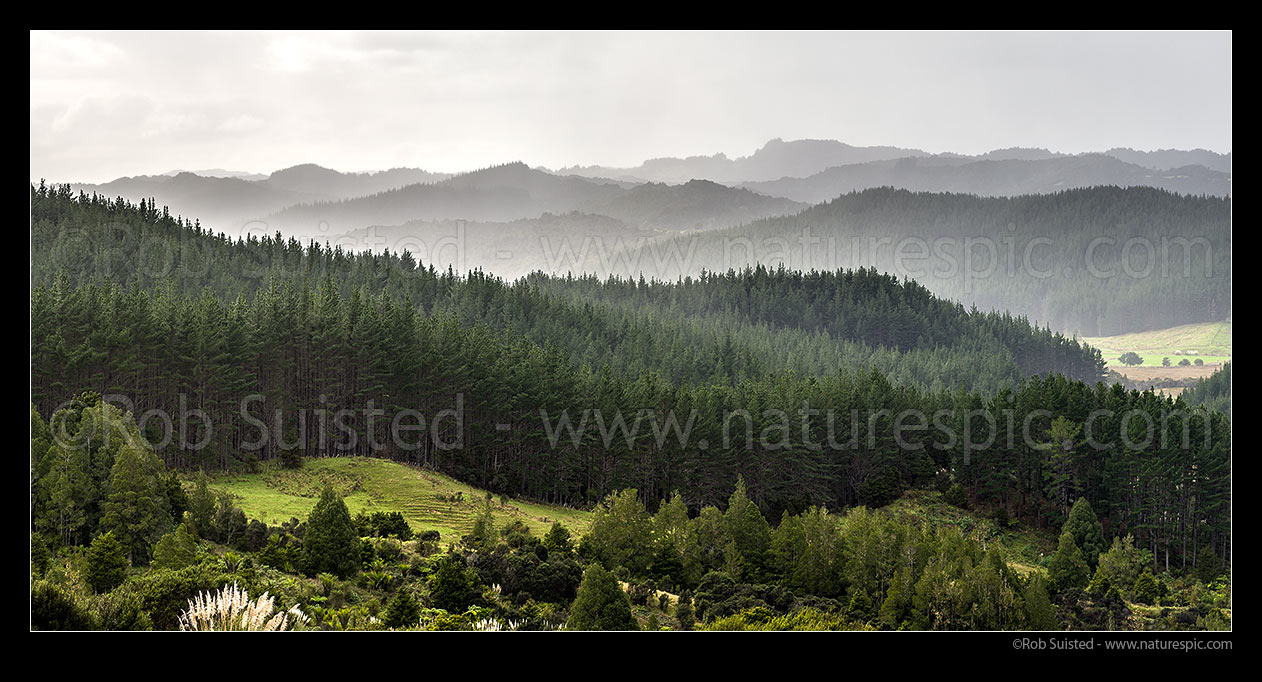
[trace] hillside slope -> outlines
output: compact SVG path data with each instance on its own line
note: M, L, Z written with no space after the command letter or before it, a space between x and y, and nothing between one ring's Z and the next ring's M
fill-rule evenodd
M248 517L276 526L294 517L304 520L318 500L323 486L328 483L343 497L351 514L401 511L414 532L439 531L444 542L454 542L471 531L476 517L489 493L442 474L385 460L355 457L305 459L301 469L289 470L269 465L257 474L234 473L217 476L211 480L210 488L229 494ZM522 521L537 535L545 534L553 522L559 521L576 534L585 533L590 523L591 512L556 506L498 497L491 500L497 528L513 521Z

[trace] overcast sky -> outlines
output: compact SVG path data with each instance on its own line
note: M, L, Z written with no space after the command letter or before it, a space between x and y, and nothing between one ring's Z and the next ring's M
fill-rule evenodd
M214 167L265 173L307 161L349 172L402 166L456 172L514 160L555 168L571 164L636 165L646 158L700 154L748 155L770 139L826 138L861 145L889 145L972 154L1012 146L1044 147L1063 152L1098 151L1114 147L1232 150L1231 33L436 33L161 33L32 32L31 37L31 179L102 181L120 176Z

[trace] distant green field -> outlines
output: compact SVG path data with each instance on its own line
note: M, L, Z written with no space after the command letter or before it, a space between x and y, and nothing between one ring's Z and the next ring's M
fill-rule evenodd
M1199 358L1206 364L1220 364L1231 359L1232 337L1232 325L1229 321L1183 325L1166 329L1104 337L1083 337L1081 340L1101 350L1105 360L1111 366L1121 365L1117 359L1122 353L1133 351L1143 357L1143 366L1161 366L1163 357L1169 357L1173 365L1185 357L1191 360ZM1196 355L1180 355L1177 351L1194 351Z
M443 475L384 460L365 458L319 458L304 460L301 470L287 470L268 465L261 473L224 475L211 479L211 488L230 494L248 517L276 525L295 517L304 520L314 506L325 483L331 484L344 499L351 513L382 511L401 511L415 532L438 530L445 541L454 541L471 531L476 514L485 500L486 492ZM511 499L503 504L497 495L492 504L498 527L514 519L523 521L537 534L545 533L554 521L559 521L576 534L585 533L590 523L591 512Z

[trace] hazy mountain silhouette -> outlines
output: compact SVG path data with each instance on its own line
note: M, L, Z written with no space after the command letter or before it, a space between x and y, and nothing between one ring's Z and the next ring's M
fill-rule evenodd
M694 181L678 186L655 184L632 186L621 183L552 174L517 162L460 175L437 183L411 186L339 202L320 202L289 207L265 219L273 228L300 234L337 234L373 225L397 225L412 221L437 221L455 219L483 222L506 222L574 211L611 216L639 229L673 231L727 227L762 218L796 213L806 205L705 181Z
M975 155L952 153L931 154L922 150L886 146L860 147L833 140L804 140L784 141L778 138L772 140L748 157L731 158L721 153L710 156L673 157L650 159L635 167L575 166L558 169L558 174L671 183L680 183L696 177L726 184L736 184L773 181L783 178L805 178L833 167L895 160L902 158L931 158L947 161L1002 161L1006 160L1039 161L1076 156L1038 148L1006 148ZM1145 152L1116 147L1102 154L1149 169L1166 170L1199 164L1211 170L1230 173L1231 156L1199 149L1190 151L1168 150Z
M221 169L119 178L108 183L71 185L76 189L139 201L152 198L178 215L200 219L203 224L234 235L244 230L285 231L301 235L337 235L368 226L454 219L501 223L575 211L611 216L636 229L675 231L720 229L764 218L791 214L850 191L886 186L912 190L1010 196L1101 185L1150 186L1188 194L1230 195L1230 156L1202 150L1144 152L1118 148L1102 154L1068 155L1037 148L1005 148L977 156L938 154L896 147L860 147L832 140L772 140L749 156L732 159L722 155L651 159L634 168L572 167L553 172L516 162L456 175L406 168L350 174L308 163L279 170L267 176Z
M375 193L411 184L441 180L451 176L414 169L395 169L373 173L343 173L311 164L306 164L277 171L268 176L244 174L240 177L216 174L233 172L214 169L198 173L180 172L165 175L124 177L102 184L74 184L73 189L121 197L133 201L152 198L175 214L197 219L216 230L232 233L242 230L247 222L297 204L340 199Z
M322 196L332 199L342 199L373 194L413 184L430 183L450 178L451 174L435 173L413 168L400 168L368 173L344 173L312 164L303 164L274 172L264 181L269 185L278 189Z
M1126 162L1150 168L1165 170L1179 168L1191 165L1199 165L1220 172L1231 173L1232 153L1220 154L1203 149L1185 150L1159 150L1147 152L1124 148L1113 148L1104 153Z
M253 172L228 170L220 168L213 168L209 169L193 170L178 169L162 174L166 176L174 176L183 173L190 173L204 177L235 178L249 181L262 180L267 179L267 175Z
M417 184L352 199L294 205L264 219L273 228L300 234L338 234L373 225L396 225L415 220L465 219L470 221L505 222L522 218L537 217L547 212L564 213L583 205L604 201L626 191L621 186L601 184L575 177L562 177L531 169L523 163L516 162L455 176L435 184Z
M935 157L928 159L910 158L835 167L805 178L785 178L768 182L752 182L741 185L760 193L810 203L819 203L853 191L879 187L892 187L917 191L966 193L984 196L1010 196L1046 193L1091 186L1150 186L1184 194L1231 195L1231 175L1198 166L1190 166L1167 171L1158 171L1127 163L1102 153L1035 160L1012 159L973 161Z
M173 176L147 176L125 177L99 185L71 185L75 189L90 193L94 192L112 197L119 196L132 201L153 198L159 205L168 207L172 214L199 220L203 225L231 234L237 233L249 219L276 211L286 206L314 200L315 196L268 186L261 181L249 181L237 178L206 177L184 172Z
M926 151L893 147L858 147L833 140L798 140L785 142L777 137L749 156L730 159L723 153L707 156L651 159L634 168L616 168L597 166L560 168L557 173L587 176L601 176L619 179L636 179L655 182L678 183L697 178L723 183L777 179L783 177L803 177L834 166L905 157L930 156Z
M629 224L652 229L679 230L707 230L733 226L759 219L796 213L809 205L782 198L770 197L741 188L733 188L706 180L692 180L679 186L654 183L637 186L606 202L587 206L590 211L619 218Z

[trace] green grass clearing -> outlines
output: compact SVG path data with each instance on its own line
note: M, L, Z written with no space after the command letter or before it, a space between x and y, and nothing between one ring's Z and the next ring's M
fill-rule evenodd
M1084 337L1080 340L1100 349L1108 365L1120 365L1117 359L1122 353L1133 351L1143 357L1143 366L1161 366L1163 357L1169 357L1173 365L1185 357L1193 361L1199 357L1205 364L1218 364L1231 360L1232 346L1232 322L1228 320L1221 322L1190 324L1164 329L1105 337ZM1179 355L1176 351L1194 351L1196 355Z
M350 512L401 511L415 532L438 530L444 543L456 541L471 530L476 516L486 497L486 491L459 482L447 476L385 460L366 458L318 458L304 460L302 469L286 470L270 462L260 473L220 475L211 479L210 488L230 494L248 517L276 525L295 517L304 520L314 506L324 485L329 483L343 497ZM513 520L521 520L537 535L545 534L554 521L559 521L577 535L585 533L590 525L591 512L513 499L502 502L498 496L491 501L498 528Z

